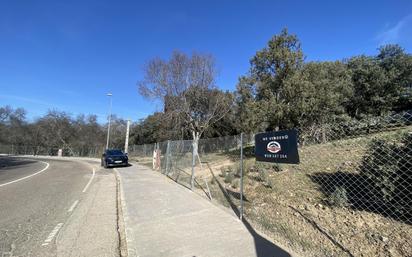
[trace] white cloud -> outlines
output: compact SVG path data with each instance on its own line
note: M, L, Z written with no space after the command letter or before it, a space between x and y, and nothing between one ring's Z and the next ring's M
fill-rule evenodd
M400 43L402 42L411 40L412 36L412 14L409 15L404 17L394 25L392 26L387 25L383 31L377 35L376 40L380 42L378 43L381 45L392 43Z

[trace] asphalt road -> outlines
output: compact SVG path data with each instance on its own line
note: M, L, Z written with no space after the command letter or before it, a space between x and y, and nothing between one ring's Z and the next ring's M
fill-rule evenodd
M0 256L56 256L56 250L55 238L59 230L68 219L80 200L88 193L87 188L91 181L93 170L91 166L81 162L58 160L45 160L21 158L16 158L0 156Z

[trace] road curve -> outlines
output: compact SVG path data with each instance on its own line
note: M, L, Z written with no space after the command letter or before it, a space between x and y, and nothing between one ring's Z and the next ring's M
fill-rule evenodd
M65 160L43 160L26 158L2 157L0 159L0 186L0 206L0 256L56 256L56 247L53 241L59 230L67 220L73 210L86 192L82 192L86 185L90 184L90 179L93 175L91 166L80 162ZM48 162L49 166L45 169Z
M20 158L0 157L0 187L6 186L6 185L14 183L30 177L40 173L44 171L48 168L49 164L46 162Z

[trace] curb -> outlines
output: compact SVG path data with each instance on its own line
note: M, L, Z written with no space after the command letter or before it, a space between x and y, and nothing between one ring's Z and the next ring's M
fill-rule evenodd
M119 171L115 168L114 168L117 185L117 195L118 221L119 243L120 257L138 257L137 252L133 245L132 229L128 226L129 218L123 190L122 185L121 177Z

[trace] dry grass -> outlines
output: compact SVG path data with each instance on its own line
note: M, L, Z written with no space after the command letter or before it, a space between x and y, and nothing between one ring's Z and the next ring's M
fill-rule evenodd
M303 256L356 256L373 257L394 256L412 256L412 226L371 211L348 207L339 207L328 205L329 196L324 187L324 183L331 183L335 181L319 181L325 178L335 178L338 173L355 177L359 173L358 168L369 142L373 139L398 139L403 133L412 131L412 126L401 129L368 135L361 137L302 147L299 151L301 163L297 165L279 165L256 163L253 158L249 158L244 161L245 173L244 179L245 205L245 216L256 229L264 232L281 244L290 247L294 252L299 253ZM195 170L197 184L194 191L206 196L206 188L205 181L207 181L214 201L229 207L233 205L239 207L239 180L237 176L239 164L238 149L231 152L202 155L203 169L198 165ZM190 185L190 153L173 160L174 169L170 176L177 182L186 186ZM138 158L139 163L152 167L152 158Z
M300 149L301 164L297 165L282 165L282 171L275 173L270 165L265 166L269 173L267 181L263 181L259 172L264 166L257 168L253 158L245 160L246 173L244 187L246 200L245 205L245 215L254 225L258 229L270 235L274 240L290 247L296 252L306 256L350 256L345 250L354 256L412 256L412 226L392 219L371 211L349 208L340 208L327 205L328 196L319 184L313 178L317 176L335 175L337 171L357 175L357 170L369 142L374 138L396 139L406 131L412 131L411 127L396 131L386 132L363 137L304 147ZM215 199L229 207L226 197L218 193L219 189L216 183L212 183L212 192L216 195ZM225 183L225 178L217 176L217 178L229 192L238 192L239 188L233 186L233 182ZM240 202L231 194L230 198L238 207ZM313 221L323 232L307 221ZM219 174L220 170L213 169L214 173ZM236 166L236 162L228 165ZM215 167L221 167L216 162Z

